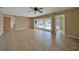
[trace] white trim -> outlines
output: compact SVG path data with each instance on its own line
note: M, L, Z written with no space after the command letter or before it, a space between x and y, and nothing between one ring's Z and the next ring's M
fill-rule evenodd
M0 34L0 37L3 33L2 31Z
M79 37L70 35L65 35L65 36L77 39L79 39Z
M0 33L0 37L2 34L3 33Z

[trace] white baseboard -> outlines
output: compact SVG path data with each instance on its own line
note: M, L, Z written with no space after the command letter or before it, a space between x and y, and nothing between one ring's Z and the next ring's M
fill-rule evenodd
M70 35L65 35L65 36L77 39L79 39L79 37Z

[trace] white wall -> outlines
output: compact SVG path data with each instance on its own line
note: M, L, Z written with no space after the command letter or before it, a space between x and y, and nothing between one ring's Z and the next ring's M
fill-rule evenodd
M1 12L0 13L0 37L3 33L3 16Z
M32 23L32 19L30 19L26 17L24 17L16 16L15 19L15 30L24 30L31 29L33 24Z

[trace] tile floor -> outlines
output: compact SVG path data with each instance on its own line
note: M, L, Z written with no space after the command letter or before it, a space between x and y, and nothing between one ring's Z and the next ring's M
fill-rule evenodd
M79 51L79 40L78 39L74 39L66 37L65 37L59 32L58 31L56 35L51 33L51 32L40 30L35 30L37 29L33 30L26 30L22 31L8 32L4 32L4 33L0 38L0 51Z

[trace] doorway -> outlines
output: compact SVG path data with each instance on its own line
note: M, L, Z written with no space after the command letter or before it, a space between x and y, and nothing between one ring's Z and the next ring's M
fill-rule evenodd
M4 31L9 31L7 32L11 31L11 18L9 17L4 17Z
M61 34L65 35L65 15L58 15L55 17L56 21L55 19L55 24L56 32L60 32Z

